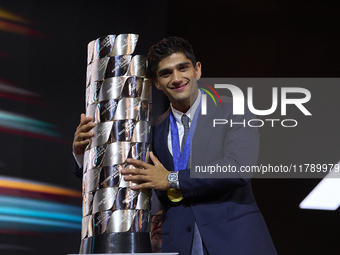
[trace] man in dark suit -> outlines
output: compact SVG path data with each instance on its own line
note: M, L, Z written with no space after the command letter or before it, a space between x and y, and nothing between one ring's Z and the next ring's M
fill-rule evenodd
M156 87L164 92L170 101L171 105L168 111L155 120L153 131L153 150L150 154L153 165L133 159L127 159L128 163L134 165L137 169L123 169L124 180L138 183L131 189L151 188L155 189L158 197L164 207L162 229L162 252L177 252L181 255L187 255L254 254L277 254L265 223L253 197L249 176L237 175L227 176L219 179L203 178L190 178L190 167L201 166L233 166L239 170L242 166L248 166L257 164L259 144L259 135L256 128L239 125L232 127L228 125L220 125L213 127L212 123L213 119L231 119L235 122L240 122L255 118L246 107L245 115L232 115L232 102L230 98L222 98L223 104L216 107L209 99L207 103L207 115L199 115L200 109L201 93L191 79L199 79L201 75L201 63L197 62L191 46L186 40L178 37L171 37L162 40L151 48L148 55L148 66L150 75L154 80ZM83 150L93 134L88 132L92 128L91 120L82 115L80 124L76 132L73 146L74 155ZM193 137L192 144L190 149L190 137Z
M128 159L128 163L132 164L138 169L126 169L122 171L125 179L140 184L133 187L134 189L147 188L155 189L160 200L164 207L162 230L162 252L176 251L183 255L188 254L276 254L275 249L265 223L253 197L250 180L241 175L233 175L229 178L212 179L208 178L190 178L190 164L188 160L190 156L190 141L186 143L186 125L189 124L192 139L191 166L234 166L239 170L241 166L247 166L256 165L257 161L259 145L259 136L257 129L241 125L232 127L228 125L220 125L213 128L213 119L231 119L235 122L241 122L256 118L246 109L245 115L233 116L232 111L232 102L230 98L223 98L223 104L217 107L208 99L207 115L199 115L201 94L195 83L191 83L189 79L199 79L201 75L201 63L196 61L191 45L184 39L176 37L171 37L163 40L151 48L148 55L148 63L150 75L154 79L156 87L164 92L171 102L171 106L168 111L155 120L153 132L153 153L151 153L152 165L133 159ZM182 115L187 115L190 120L182 122ZM181 141L184 135L183 143L180 147Z

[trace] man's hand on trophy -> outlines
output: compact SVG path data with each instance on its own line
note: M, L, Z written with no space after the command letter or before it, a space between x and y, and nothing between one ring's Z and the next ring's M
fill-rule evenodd
M93 123L91 117L87 117L83 112L80 117L80 123L76 130L74 137L73 144L73 153L76 155L84 154L85 149L88 144L89 144L90 140L90 138L94 136L94 132L90 132L90 131L95 125L94 121Z
M124 175L124 181L131 181L138 184L131 187L131 189L136 190L146 188L151 188L159 190L166 190L170 189L170 185L168 181L168 176L170 172L166 169L164 167L159 161L156 156L154 156L153 152L150 152L150 157L154 165L149 164L139 160L131 159L132 158L127 159L127 163L134 166L136 169L124 169L120 172Z

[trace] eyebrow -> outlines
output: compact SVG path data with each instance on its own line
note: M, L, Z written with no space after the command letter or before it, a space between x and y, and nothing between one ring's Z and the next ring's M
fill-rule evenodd
M169 68L166 68L159 70L157 74L160 75L163 73L168 72L166 71L170 71L173 70ZM182 62L184 63L180 63L176 65L176 68L178 68L192 63L188 62Z

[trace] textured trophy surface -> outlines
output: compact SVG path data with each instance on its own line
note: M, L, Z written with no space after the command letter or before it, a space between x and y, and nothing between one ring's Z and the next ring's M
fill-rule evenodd
M151 110L151 80L145 78L146 68L146 57L138 55L132 56L138 39L138 35L132 34L107 35L88 43L87 71L86 78L86 115L92 117L96 125L92 130L95 134L85 151L84 157L82 190L83 196L83 213L80 254L109 253L146 253L151 252L150 238L151 202L151 190L145 189L136 191L131 190L132 182L125 182L120 171L125 168L134 168L126 163L126 158L132 158L148 162L150 146Z

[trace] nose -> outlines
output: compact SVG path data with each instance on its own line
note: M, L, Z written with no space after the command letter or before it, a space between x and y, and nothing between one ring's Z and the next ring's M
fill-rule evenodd
M172 79L172 83L175 84L181 84L182 82L182 77L179 71L178 70L174 70L172 76L173 76Z
M155 224L155 226L157 229L162 227L162 220L160 220L158 224Z

